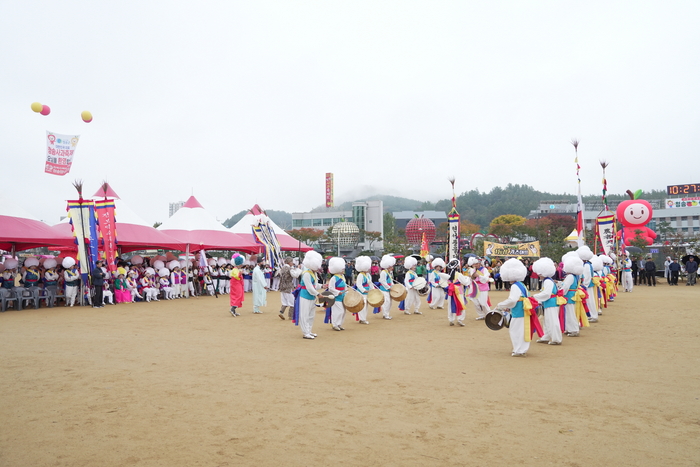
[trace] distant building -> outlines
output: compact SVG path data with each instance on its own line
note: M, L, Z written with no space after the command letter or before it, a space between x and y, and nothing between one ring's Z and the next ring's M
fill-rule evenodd
M656 231L660 222L667 222L671 229L685 236L700 235L700 207L696 206L667 208L665 207L673 203L668 203L677 199L670 199L665 202L661 200L647 200L653 208L652 218L647 226ZM567 201L541 201L537 210L531 211L527 218L532 219L545 217L552 214L567 215L575 218L577 213L577 203ZM594 227L596 218L604 208L602 201L586 203L583 213L585 228L591 231ZM618 205L624 200L617 200L608 202L608 209L614 213Z
M173 202L169 203L169 217L172 217L174 213L178 211L185 203L184 201L179 201L177 202Z
M332 207L325 211L298 213L300 212L292 213L292 230L307 228L321 229L325 231L330 227L342 221L346 221L355 223L361 231L360 243L357 246L362 250L379 250L383 248L383 241L378 241L370 242L362 236L362 231L373 232L377 232L383 235L383 201L379 200L378 201L353 202L351 210L335 211Z
M425 211L421 212L415 211L401 211L399 212L393 212L392 214L396 221L396 229L405 229L409 221L417 216L420 217L424 217L430 219L435 225L437 227L441 224L447 222L447 215L445 212L437 211Z

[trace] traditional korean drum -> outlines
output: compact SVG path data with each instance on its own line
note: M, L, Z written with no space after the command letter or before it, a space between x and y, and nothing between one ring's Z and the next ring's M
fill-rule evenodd
M384 295L379 289L373 289L368 292L367 299L368 304L373 308L381 307L384 303Z
M399 302L403 301L407 295L407 290L403 284L396 283L391 286L390 291L390 296L392 300Z
M343 303L347 311L351 313L359 313L364 307L364 300L362 294L353 289L348 289L343 300Z

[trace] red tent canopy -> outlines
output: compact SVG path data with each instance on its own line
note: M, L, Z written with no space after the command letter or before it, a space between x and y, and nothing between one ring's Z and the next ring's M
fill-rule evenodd
M10 199L0 196L0 249L11 251L19 251L42 246L66 246L73 243L71 236L57 232L46 224L38 220L23 208Z
M21 251L33 248L44 246L64 248L74 244L73 239L69 231L67 235L53 229L48 225L40 221L26 218L0 215L0 249L10 251Z

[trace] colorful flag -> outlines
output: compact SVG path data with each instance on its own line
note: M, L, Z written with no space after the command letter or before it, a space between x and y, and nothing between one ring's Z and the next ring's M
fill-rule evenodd
M82 200L68 201L68 215L78 249L78 253L77 257L79 264L79 270L85 282L87 280L87 276L94 267L98 257L98 245L99 241L95 209L93 201L81 199Z
M99 224L100 236L102 239L107 267L110 272L114 272L117 268L116 263L116 259L118 255L117 250L117 237L116 230L115 207L114 200L108 199L95 201L95 207Z
M429 253L429 246L427 241L425 232L423 232L422 236L421 247L420 256L426 259Z
M614 249L614 242L616 237L615 224L615 215L610 213L611 214L601 215L596 218L596 235L602 247L603 253L609 256Z
M283 262L281 247L274 231L270 224L269 218L263 214L255 216L255 222L252 226L252 232L256 243L261 244L265 250L265 257L269 262L271 268L281 267Z

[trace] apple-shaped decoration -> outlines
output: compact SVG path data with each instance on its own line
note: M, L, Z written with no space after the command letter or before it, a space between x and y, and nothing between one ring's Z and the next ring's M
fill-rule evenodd
M436 233L436 227L431 219L423 217L413 217L407 224L405 231L406 237L410 244L420 245L425 234L426 241L429 245L434 240Z
M640 238L646 241L647 245L651 245L657 236L655 232L646 226L652 217L653 209L648 201L636 198L642 193L640 189L634 194L628 190L627 192L631 199L621 202L617 208L616 213L617 219L623 226L622 231L618 232L618 238L623 237L625 246L632 246L631 241L636 238Z

